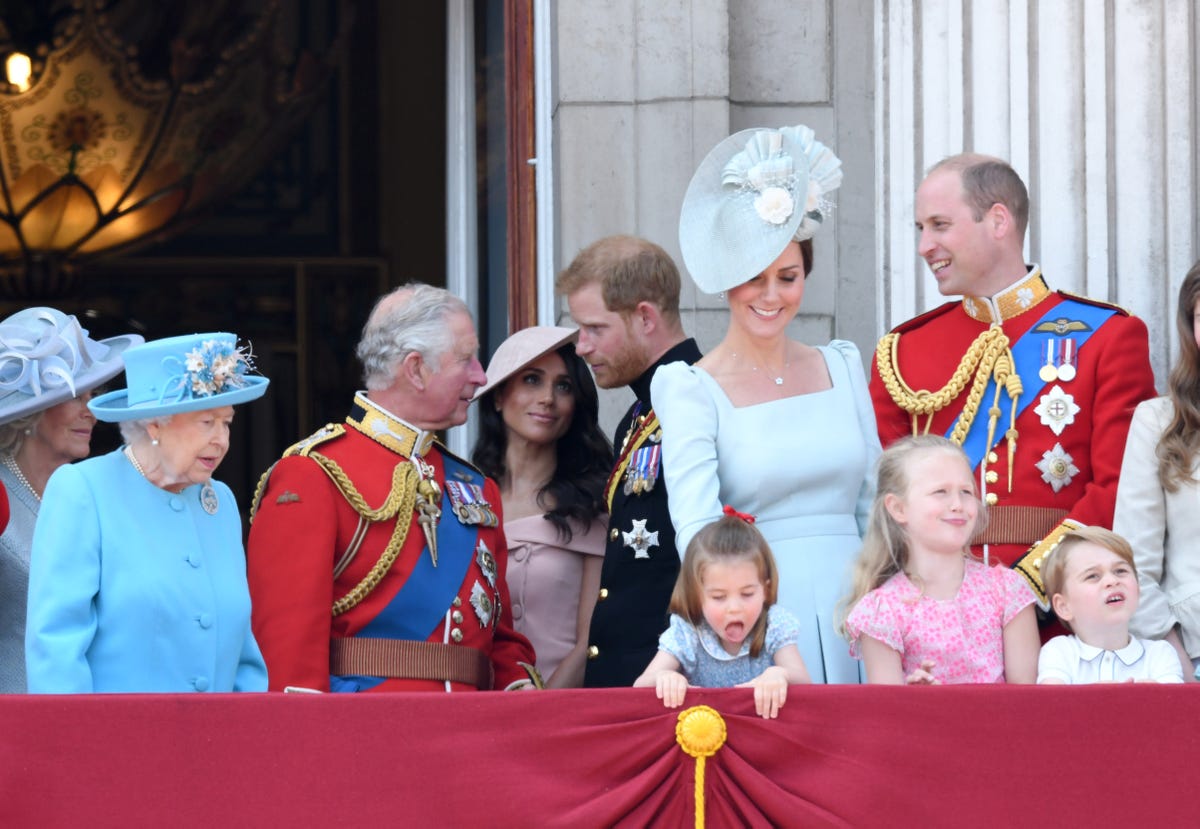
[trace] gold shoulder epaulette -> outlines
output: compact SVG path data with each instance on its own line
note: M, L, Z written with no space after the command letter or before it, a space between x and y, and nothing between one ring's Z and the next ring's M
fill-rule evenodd
M294 444L284 451L281 458L293 456L309 456L314 449L322 444L338 438L345 433L345 425L330 423L320 429L311 435ZM249 521L252 525L262 497L275 464L274 462L261 476L257 485L251 502L249 514Z
M307 456L318 446L342 436L346 430L345 425L340 423L329 423L309 436L292 445L283 453L282 458L296 455Z
M1059 289L1057 292L1064 297L1077 301L1101 307L1113 309L1125 316L1132 316L1132 312L1128 309L1118 304Z

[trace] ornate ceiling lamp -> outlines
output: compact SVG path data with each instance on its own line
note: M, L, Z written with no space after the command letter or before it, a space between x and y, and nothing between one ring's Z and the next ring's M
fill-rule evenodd
M17 6L50 9L24 12L26 32L19 32L16 20L0 22L0 57L9 83L0 83L0 292L12 297L47 297L71 286L79 263L171 234L242 186L310 111L332 69L331 59L343 37L339 34L322 62L282 41L298 0L208 0L202 3L163 3L159 0L62 0Z

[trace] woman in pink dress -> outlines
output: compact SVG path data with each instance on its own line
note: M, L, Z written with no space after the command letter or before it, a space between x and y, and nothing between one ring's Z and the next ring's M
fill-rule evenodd
M602 492L612 464L612 448L598 425L597 391L584 361L573 352L576 330L538 325L512 334L497 350L488 367L488 383L478 391L480 432L471 460L500 486L508 554L507 578L515 628L533 642L539 670L550 688L580 687L583 679L587 633L598 592L607 525Z

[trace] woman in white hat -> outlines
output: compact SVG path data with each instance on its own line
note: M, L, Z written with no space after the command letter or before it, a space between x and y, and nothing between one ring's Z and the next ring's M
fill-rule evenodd
M515 628L534 644L538 670L552 689L582 686L588 629L599 586L607 523L602 491L612 465L612 449L598 425L597 391L585 362L574 353L577 330L539 325L515 333L500 345L487 368L487 383L479 390L480 434L472 456L473 463L500 485L508 550L507 579Z
M742 131L721 142L703 161L689 185L680 217L680 246L688 272L702 292L720 294L729 304L729 323L724 339L693 367L680 363L663 366L655 376L651 390L663 432L663 459L678 547L683 550L699 528L720 517L723 503L757 516L757 525L772 547L779 566L778 602L801 620L800 652L815 682L860 682L860 669L832 622L836 605L848 589L849 566L858 551L874 489L869 475L880 449L860 355L854 344L838 340L817 348L789 338L787 328L799 311L812 261L812 237L832 209L827 197L841 182L840 161L803 126Z
M86 407L96 388L122 372L124 350L143 341L136 333L95 341L74 317L49 307L32 307L21 311L0 322L0 481L8 494L10 519L0 538L0 693L25 693L25 620L32 537L47 480L58 467L88 457L95 418Z
M95 397L88 406L98 419L119 423L127 445L111 453L59 469L50 477L33 540L26 628L27 688L34 693L237 691L267 690L266 668L250 627L250 605L239 511L229 487L211 478L228 450L233 406L263 396L269 380L250 373L252 365L232 334L214 333L160 339L125 351L128 388Z

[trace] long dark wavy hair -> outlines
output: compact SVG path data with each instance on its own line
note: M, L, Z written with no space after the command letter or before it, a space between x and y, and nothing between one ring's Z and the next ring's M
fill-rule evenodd
M1196 262L1188 272L1181 284L1176 319L1180 348L1179 358L1168 377L1168 394L1172 403L1172 419L1160 438L1156 451L1159 467L1158 474L1161 485L1168 493L1177 491L1181 483L1191 480L1191 472L1197 453L1200 449L1200 348L1197 344L1193 319L1197 301L1200 297L1200 262Z
M598 398L595 384L584 360L575 353L573 345L567 344L555 351L563 360L574 391L575 411L568 429L557 442L555 471L551 479L537 494L538 505L546 510L544 517L554 525L564 543L569 543L573 535L570 519L585 527L606 510L603 491L613 463L612 446L598 424ZM505 463L507 444L507 429L495 404L496 392L518 379L518 373L484 395L479 402L480 434L472 454L472 462L486 474L503 485L508 473Z

